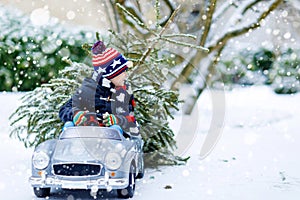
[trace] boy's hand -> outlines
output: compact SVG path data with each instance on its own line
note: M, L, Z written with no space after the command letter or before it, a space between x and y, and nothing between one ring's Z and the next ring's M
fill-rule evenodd
M73 121L76 126L80 126L84 125L84 123L87 119L85 116L87 112L85 111L79 111L74 115L73 120Z
M103 122L107 127L118 123L118 121L115 115L106 113L103 115Z

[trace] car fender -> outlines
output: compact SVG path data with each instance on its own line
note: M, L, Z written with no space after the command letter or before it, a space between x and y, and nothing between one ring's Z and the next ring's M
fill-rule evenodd
M50 174L50 166L52 162L52 157L55 150L56 145L57 143L57 139L52 139L45 141L40 144L35 148L34 152L39 152L41 151L45 153L49 156L50 160L50 163L46 169L43 170ZM32 170L32 175L34 176L38 176L37 174L39 170L35 168L34 167L32 163L31 162ZM33 154L32 157L33 159Z

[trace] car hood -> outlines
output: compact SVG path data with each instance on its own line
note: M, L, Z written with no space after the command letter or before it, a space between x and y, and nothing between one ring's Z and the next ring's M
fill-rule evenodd
M53 164L57 163L68 162L103 162L106 154L109 152L118 152L123 157L127 153L129 148L133 145L129 143L124 144L124 141L111 140L107 139L93 138L73 138L71 139L66 139L58 140L55 151L52 158L52 162Z

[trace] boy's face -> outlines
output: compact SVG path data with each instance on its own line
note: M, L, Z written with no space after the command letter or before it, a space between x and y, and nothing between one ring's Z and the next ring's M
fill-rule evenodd
M115 77L111 79L111 82L116 86L124 86L126 78L127 78L127 74L125 70L124 72Z

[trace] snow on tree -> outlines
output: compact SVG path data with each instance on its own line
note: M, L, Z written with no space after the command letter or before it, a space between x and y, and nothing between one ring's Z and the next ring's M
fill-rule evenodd
M137 119L142 128L141 133L146 142L145 151L148 155L149 160L161 163L178 163L181 159L174 156L171 150L176 148L173 131L169 128L168 117L172 117L172 112L176 110L179 102L177 90L181 84L187 81L193 73L200 71L204 72L204 79L202 84L196 86L199 92L196 97L192 97L193 101L185 112L190 113L196 100L207 85L211 83L215 74L215 66L218 61L222 51L229 40L244 34L250 34L253 30L258 28L264 23L264 19L284 1L281 0L266 1L262 0L232 1L224 1L217 7L217 0L202 1L191 6L186 2L177 7L175 3L169 0L155 1L153 7L148 3L144 5L138 1L123 0L114 2L104 2L111 28L109 36L101 36L104 41L121 52L134 63L129 72L129 80L132 85L138 104L136 111ZM39 120L32 114L44 109L39 109L39 103L47 100L55 90L63 91L57 83L57 79L52 79L49 84L42 85L27 96L41 96L43 100L36 99L34 104L30 104L24 99L23 104L12 118L20 116L29 119L27 126L18 126L11 132L32 147L45 139L58 136L61 125L57 120L57 126L46 134L46 128L42 126L45 134L32 142L29 139L30 132L26 135L22 130L30 131L37 134L38 132L35 128ZM226 24L220 23L221 15L233 13ZM224 31L219 35L214 33L216 29L221 27ZM21 115L23 109L28 106L33 108ZM56 106L61 105L63 98L57 98ZM249 12L254 14L249 22L246 16ZM60 79L70 79L61 71ZM72 93L70 89L64 98ZM59 107L51 107L54 111ZM20 121L17 119L12 125ZM89 43L86 48L91 48ZM34 123L29 120L34 119Z
M212 83L217 76L216 69L216 65L219 61L220 57L228 42L232 39L242 35L250 35L254 30L259 28L265 24L266 17L282 4L284 0L274 0L270 1L260 0L252 0L242 1L238 0L232 1L222 1L211 0L207 1L180 1L180 9L177 16L174 20L168 32L170 35L157 36L160 40L167 41L163 45L159 44L162 52L163 50L169 54L173 55L172 60L175 66L168 70L171 72L165 87L175 91L181 88L182 84L188 82L194 87L196 93L184 98L185 106L183 106L185 114L190 114L203 90ZM176 8L174 1L165 0L159 1L155 1L154 9L147 5L142 7L141 1L134 2L129 0L118 1L123 7L131 10L132 18L120 11L120 7L113 3L110 6L114 14L115 23L111 20L111 27L115 27L115 32L120 33L124 30L128 30L136 36L137 35L143 38L148 38L156 27L163 27L166 23ZM212 129L218 129L222 124L222 117L215 120L215 124L211 124ZM207 47L207 51L203 51L193 47ZM184 36L182 40L174 42L177 36ZM150 29L143 28L143 24L148 24ZM220 108L218 112L224 112ZM185 45L187 44L193 44L193 46ZM225 97L220 95L219 99ZM157 10L158 5L161 9ZM221 104L218 108L223 106ZM161 13L163 17L160 17ZM225 113L221 113L221 116Z
M40 85L40 83L44 83L48 82L50 78L55 77L58 71L66 66L66 63L61 61L63 57L67 57L75 61L84 61L85 55L84 51L81 47L82 41L91 42L93 34L91 30L76 28L64 25L58 22L57 18L50 18L47 14L45 10L41 10L37 13L33 13L30 17L25 15L18 10L7 6L0 5L0 63L2 64L0 67L0 90L9 91L29 91ZM47 16L38 16L42 13ZM40 24L45 21L48 23Z
M21 104L10 117L12 129L10 135L15 136L24 143L25 147L32 147L37 145L46 140L56 138L61 131L63 125L58 116L58 112L61 106L69 99L71 94L79 87L84 77L90 75L92 70L91 67L81 63L70 63L72 64L59 72L59 77L51 79L49 83L43 84L32 91L26 93L21 99Z
M203 51L207 51L207 49L179 39L186 38L195 38L191 35L178 33L172 34L170 28L179 8L175 9L163 26L158 23L162 20L159 14L160 6L156 0L156 26L152 27L142 22L126 8L120 4L116 4L117 8L130 22L135 24L139 31L148 32L147 37L127 31L120 33L110 30L110 35L106 36L102 38L108 46L114 47L124 54L128 59L133 62L133 66L129 71L129 78L137 104L135 111L136 118L141 127L140 132L145 142L144 149L145 155L145 160L148 165L167 164L180 164L185 162L187 158L181 158L174 155L173 151L176 147L173 130L169 127L169 119L178 108L179 101L178 96L178 92L172 90L166 86L168 79L172 74L170 70L174 64L173 59L174 55L170 53L161 47L169 43L179 46L193 48ZM92 68L80 63L71 62L71 66L66 68L60 72L58 77L50 80L50 82L42 85L31 92L27 93L22 99L22 104L10 118L12 122L13 129L11 135L19 138L27 147L31 146L35 146L44 141L58 136L61 130L62 124L59 119L57 114L60 107L64 103L69 99L74 91L79 85L84 76L88 76L91 72ZM87 44L83 46L89 50L92 44ZM21 124L24 118L28 123ZM101 35L97 34L97 39L100 39Z
M204 1L173 1L167 0L155 1L155 6L159 5L160 9L151 8L147 2L139 1L122 0L118 2L125 8L131 12L131 14L143 24L149 24L151 29L156 26L163 26L167 21L176 8L176 4L181 6L177 16L172 24L172 38L168 38L160 37L166 41L174 38L175 33L191 35L191 38L187 37L181 42L185 42L194 37L191 43L206 48L210 51L198 51L194 48L178 48L170 43L163 46L166 51L173 53L175 65L171 70L175 76L170 78L172 91L180 88L182 84L194 82L191 86L195 89L196 93L185 99L185 113L190 114L194 106L196 101L206 87L211 85L219 76L216 67L221 57L229 42L238 37L244 35L250 35L253 31L266 25L266 18L278 8L291 7L290 1L276 0L269 1L263 0L251 0L243 1L239 0L229 1L218 1L214 0ZM112 9L114 14L110 19L115 19L110 21L111 26L118 34L123 30L129 30L136 35L142 35L142 37L148 37L152 30L143 29L140 25L120 11L119 7L110 0L110 4L105 6L108 7L107 16ZM157 15L164 16L157 20ZM297 3L293 3L292 6L296 7Z
M191 51L190 56L186 57L185 65L182 67L179 74L172 85L173 90L181 86L179 84L187 82L192 74L199 76L199 72L204 78L200 81L204 83L193 86L196 87L197 94L190 97L191 100L185 100L191 104L186 107L185 113L191 113L196 101L206 87L206 86L210 86L216 75L216 65L220 59L220 57L229 40L245 34L252 34L250 33L264 24L265 18L281 4L285 1L281 0L275 0L271 1L259 0L252 0L242 1L238 0L234 1L224 1L218 6L216 5L220 3L215 0L208 1L203 1L196 5L193 11L188 19L189 29L185 29L188 31L193 31L194 34L198 35L196 45L207 47L209 49L209 53L205 53L201 51ZM180 24L178 27L187 27ZM226 21L222 20L226 17Z

